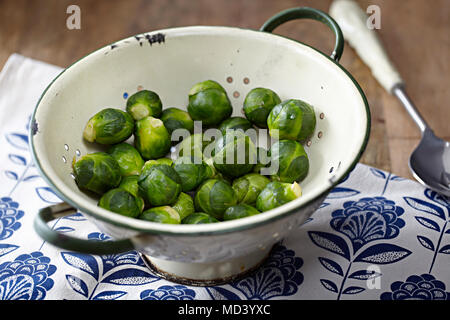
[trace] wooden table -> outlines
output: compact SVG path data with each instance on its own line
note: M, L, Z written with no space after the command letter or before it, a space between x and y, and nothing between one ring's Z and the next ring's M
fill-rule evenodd
M25 0L0 0L0 67L4 64L10 54L17 52L23 55L64 67L94 50L107 44L128 36L161 28L194 25L226 25L258 29L271 15L288 8L298 6L309 6L327 11L332 0L156 0L152 1L140 0L47 0L43 1ZM410 0L406 1L390 0L358 0L364 10L370 3L381 7L381 29L379 33L392 59L406 83L409 94L437 135L450 141L449 111L450 91L450 0ZM420 138L420 133L397 100L382 89L352 49L346 45L341 64L350 71L362 87L368 99L372 113L372 130L369 144L362 159L363 163L387 170L404 177L411 177L407 165L409 156ZM278 28L276 32L308 43L325 52L331 52L334 37L326 27L316 21L291 21ZM73 3L81 8L81 30L70 30L66 29L67 7Z

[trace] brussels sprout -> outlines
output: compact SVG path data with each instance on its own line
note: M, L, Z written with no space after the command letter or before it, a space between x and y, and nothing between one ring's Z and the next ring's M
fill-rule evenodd
M139 178L138 184L141 192L152 206L172 205L177 199L181 191L181 180L176 171L171 167L167 165L155 165L150 168L142 172Z
M316 123L315 113L313 107L305 102L300 100L291 99L283 102L274 107L267 118L267 123L270 135L279 139L287 139L296 140L301 142L306 140L314 131Z
M191 96L203 91L211 89L215 89L221 91L225 91L225 90L218 82L211 80L206 80L195 84L190 90L189 92L189 96Z
M213 158L204 158L204 162L208 165L211 170L212 175L208 178L213 179L215 179L222 180L227 183L231 185L232 183L232 178L222 174L223 173L218 172L214 165Z
M162 110L162 105L161 101L159 97L155 92L147 90L141 90L130 96L127 101L126 107L126 111L136 120L140 120L146 117L151 116L156 118L160 117Z
M122 142L128 139L132 135L134 127L134 120L128 113L118 109L108 108L102 110L89 119L83 132L84 139L90 142L96 142L100 144L114 144Z
M252 124L246 119L242 117L232 117L225 120L220 124L219 129L223 135L225 134L227 130L235 130L240 129L244 131L244 132L250 128L252 128Z
M267 167L270 162L270 158L268 155L268 151L261 147L257 147L257 162L253 168L252 172L262 174L261 171L261 169Z
M147 171L152 167L156 165L166 165L171 166L173 165L173 161L171 159L167 158L162 158L154 160L149 160L145 162L142 168L141 173L145 173Z
M164 164L169 166L173 166L173 162L172 159L168 158L160 158L156 160L158 164Z
M209 214L217 219L222 219L225 210L229 207L237 204L236 197L233 189L229 184L222 180L213 179L209 179L204 182L198 189L194 199L195 206L198 211L204 212Z
M289 202L301 196L302 191L300 186L295 182L292 184L274 181L266 185L266 186L257 197L256 205L256 209L262 212L270 210L280 206Z
M251 173L241 177L233 181L232 187L234 190L237 197L237 202L252 205L254 205L259 194L266 186L270 181L268 178L256 173Z
M207 141L203 134L199 133L198 134L194 134L187 137L181 142L177 146L179 156L194 156L198 158L203 158L203 152L206 146L212 142Z
M195 212L194 202L192 197L189 195L185 193L181 192L177 200L172 206L172 208L176 210L179 214L181 220Z
M118 187L127 191L136 197L139 196L139 188L138 184L139 176L137 175L133 175L129 176L123 177Z
M161 120L150 116L139 120L136 122L135 137L135 145L137 149L145 159L154 159L161 158L169 152L171 145L170 137L166 128Z
M267 128L267 118L269 114L274 107L282 101L274 91L264 88L253 88L247 95L244 101L244 111L246 116L248 120L259 127L263 128Z
M139 189L138 183L139 177L138 175L132 175L124 177L123 177L121 182L119 186L121 189L125 190L135 196L142 211L145 205L145 203L143 199L140 194Z
M185 192L193 190L199 186L203 181L212 177L213 173L212 169L204 162L200 158L192 157L194 156L188 157L184 156L177 159L174 163L174 168L180 177L182 182L182 190Z
M238 177L251 171L256 162L257 154L255 146L249 137L240 131L229 131L223 136L216 141L213 160L215 168L220 172L231 177Z
M99 200L98 205L100 207L122 215L134 218L138 216L142 212L143 208L143 203L139 201L136 197L127 191L121 188L118 188L107 191Z
M101 195L109 190L117 187L121 180L120 167L115 159L109 154L102 152L88 154L79 159L73 166L75 180L79 188L91 191Z
M200 224L215 223L220 221L217 219L205 213L201 212L196 212L184 218L181 223L184 224Z
M134 147L129 144L125 143L120 143L109 148L108 153L116 160L119 165L122 176L139 175L144 164L144 160L142 158L140 154Z
M191 89L189 93L189 103L187 109L192 119L202 121L203 126L212 126L217 125L232 114L233 109L224 88L218 83L212 80L208 80L196 84Z
M307 154L301 144L293 140L280 140L273 144L270 150L271 161L272 165L278 166L278 170L276 174L272 176L272 180L278 180L282 182L287 182L291 183L295 181L299 182L305 178L309 169L309 162Z
M168 108L163 111L161 117L162 122L163 121L164 125L170 134L177 129L187 129L191 134L194 130L194 123L189 113L183 110L176 108Z
M214 166L213 158L204 158L204 162L210 167L212 174L211 178L213 178L220 177L221 175Z
M179 214L176 210L169 206L158 206L160 207L155 207L147 210L142 213L138 218L143 220L168 224L180 224L180 218Z
M258 210L251 206L246 204L240 204L238 205L232 206L227 209L224 214L223 219L225 221L233 220L251 216L256 215L260 213Z

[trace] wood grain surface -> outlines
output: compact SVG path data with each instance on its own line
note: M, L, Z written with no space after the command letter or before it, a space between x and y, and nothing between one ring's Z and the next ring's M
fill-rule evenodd
M284 9L300 6L308 6L328 11L331 0L151 0L47 0L43 1L27 0L0 0L0 67L5 63L9 55L16 52L29 57L65 67L90 52L114 41L136 34L169 27L196 25L223 25L257 29L271 16ZM390 56L406 83L408 92L424 117L438 136L450 140L449 110L450 90L450 0L410 0L406 1L390 0L357 0L364 11L368 5L375 4L381 7L381 28L378 32ZM346 44L341 63L357 80L367 96L372 114L372 129L369 144L360 162L389 171L404 177L411 177L407 164L409 156L420 139L420 133L399 102L378 84L369 70L350 47ZM316 21L291 21L277 28L276 33L300 40L325 52L331 52L334 37L326 27ZM81 8L81 30L70 30L66 29L67 7L73 3Z

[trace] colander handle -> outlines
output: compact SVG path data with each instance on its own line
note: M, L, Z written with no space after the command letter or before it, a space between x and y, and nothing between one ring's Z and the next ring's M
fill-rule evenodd
M335 42L334 49L330 57L338 62L343 53L344 45L344 39L343 34L339 26L334 19L324 12L320 10L312 8L306 7L300 7L296 8L292 8L278 13L267 20L260 29L260 31L267 32L272 32L275 28L284 23L292 20L299 19L311 19L316 20L323 23L329 27L333 32L335 36Z
M100 255L123 253L129 251L134 250L134 246L130 239L110 241L102 241L86 240L68 236L49 227L48 222L53 220L59 218L75 213L77 210L65 203L61 203L56 205L51 206L40 209L34 221L34 228L40 237L49 243L63 249L82 253Z

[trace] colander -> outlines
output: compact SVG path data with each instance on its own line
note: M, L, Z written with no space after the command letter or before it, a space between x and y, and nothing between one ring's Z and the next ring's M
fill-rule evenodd
M137 250L153 271L170 280L193 285L209 285L223 283L256 269L268 255L273 245L297 229L318 208L332 188L354 168L367 144L370 128L370 113L364 94L357 82L338 62L343 50L343 36L336 22L322 11L304 7L286 10L270 18L258 31L232 27L202 26L171 28L137 35L119 41L95 51L64 70L46 89L38 102L31 120L30 142L35 164L50 186L66 202L41 209L35 219L35 229L44 240L61 248L91 254L110 254ZM122 216L98 207L96 198L80 191L74 181L71 162L88 153L98 151L99 146L83 141L82 134L85 124L92 115L106 107L125 108L126 96L142 88L150 89L158 93L166 108L172 106L185 109L188 102L188 92L192 85L207 79L215 80L222 84L228 93L234 109L233 116L242 116L243 98L254 87L267 87L277 92L282 100L290 98L301 99L313 105L316 113L317 125L314 134L305 146L310 159L310 168L307 178L300 183L304 194L299 198L273 210L254 216L232 221L201 225L171 225L149 222ZM277 26L289 20L307 18L323 22L334 32L336 40L333 53L330 57L303 43L270 33ZM68 236L50 228L47 222L78 211L85 214L103 231L115 240L101 242Z

